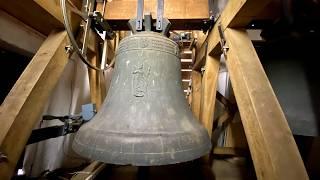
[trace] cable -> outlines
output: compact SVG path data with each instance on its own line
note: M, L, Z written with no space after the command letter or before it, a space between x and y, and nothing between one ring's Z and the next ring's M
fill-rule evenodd
M66 0L60 0L60 3L62 11L64 21L64 25L71 43L74 48L76 52L80 57L80 58L84 64L85 63L89 68L99 71L103 71L105 69L102 69L98 68L93 65L88 61L86 56L83 54L82 53L74 37L71 29L69 25L70 24L69 20L67 16L66 4ZM88 24L89 19L88 17L87 22Z
M60 0L60 5L61 5L64 22L64 25L71 43L73 47L74 47L76 52L80 57L80 59L90 68L99 71L105 71L112 67L115 62L115 59L113 59L111 63L107 67L99 68L92 64L88 61L86 56L82 53L74 37L71 29L69 25L70 23L68 17L67 18L66 1L64 0ZM68 0L69 8L71 8L71 11L80 16L83 20L88 21L89 21L89 17L77 9L75 5L69 0ZM106 0L104 0L104 8L105 6ZM103 15L105 11L105 7L103 10Z

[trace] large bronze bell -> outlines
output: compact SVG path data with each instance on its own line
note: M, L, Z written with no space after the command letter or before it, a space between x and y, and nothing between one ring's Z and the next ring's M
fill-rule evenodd
M198 158L208 153L211 147L211 143L207 132L192 115L182 91L181 82L179 51L178 45L173 41L166 37L158 33L150 32L140 32L122 39L116 54L116 62L111 84L107 97L103 104L101 109L90 122L83 125L77 133L74 141L73 148L77 153L87 158L107 163L124 165L129 164L139 166L163 165L184 162Z

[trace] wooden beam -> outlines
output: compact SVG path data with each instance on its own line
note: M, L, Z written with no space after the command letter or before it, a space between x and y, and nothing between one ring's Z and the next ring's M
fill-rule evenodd
M256 172L258 179L298 179L296 180L308 179L308 176L296 145L292 134L282 110L256 53L252 43L245 30L239 30L227 28L225 32L227 43L230 49L228 50L226 63L229 71L232 85L241 117Z
M70 179L72 180L91 180L95 179L95 178L107 165L103 163L96 161L94 161L84 169L83 168L83 172L87 172L86 173L82 173L76 174Z
M184 53L184 51L181 51L180 56L181 59L192 59L192 53L188 54Z
M234 115L233 119L229 122L227 127L225 128L224 141L224 147L230 147L244 149L248 149L248 145L244 130L241 120L239 112L236 112Z
M238 156L236 157L243 156L248 156L249 154L248 150L246 149L230 147L214 147L213 150L213 154L216 156Z
M181 71L181 79L191 79L191 76L192 72L190 71Z
M209 18L208 4L208 0L168 0L164 2L164 17L168 18L171 21L172 25L171 29L196 29L200 30L204 20ZM136 12L137 0L114 0L107 3L106 6L106 12L104 16L115 30L124 30L128 29L127 24L128 20L136 17ZM155 19L157 12L157 0L149 0L144 2L144 12L150 12Z
M257 18L257 17L266 6L274 0L258 0L260 1L252 0L230 0L226 6L224 10L221 15L221 22L223 27L246 27L253 19Z
M200 119L202 123L207 130L209 134L210 138L212 134L214 112L216 97L216 93L218 77L219 70L220 64L220 57L218 56L212 57L208 55L207 56L206 64L205 67L205 71L202 80L201 104Z
M164 17L171 19L205 19L209 18L208 4L208 0L168 0L164 2ZM137 13L136 14L137 0L114 0L107 3L106 6L106 12L104 17L109 20L129 20L136 17ZM155 18L157 13L157 0L149 0L144 2L144 12L150 12Z
M45 35L49 35L52 30L56 28L63 28L63 25L61 21L60 21L43 8L33 0L14 0L12 1L0 0L0 9L4 10L4 11L18 19L34 29Z
M181 69L192 69L193 65L192 67L192 62L181 62Z
M20 77L5 99L0 110L1 131L0 132L0 151L2 152L8 157L7 161L0 162L0 175L1 179L9 179L14 171L17 162L22 152L35 124L39 121L45 105L50 95L62 73L67 62L68 58L64 48L67 44L67 37L66 32L52 32L42 45Z
M208 35L206 40L207 44L207 48L205 45L205 43L204 42L200 50L200 53L197 54L197 58L196 62L193 67L194 70L200 70L201 68L205 63L206 58L204 58L205 56L205 52L210 55L213 56L217 55L217 54L221 53L221 49L219 43L220 39L217 25L215 25ZM219 22L220 21L216 22L219 23Z
M199 48L198 49L197 54L196 52L196 57L194 65L192 69L195 70L200 71L203 65L204 67L206 59L207 51L207 39L203 44L202 42L202 46Z
M218 27L218 23L222 22L220 20L220 18L217 23L212 30L208 36L208 44L207 53L211 55L214 55L221 54L221 47L219 43L220 41L220 37Z
M1 9L0 12L0 25L1 29L0 34L0 45L1 47L29 57L32 57L36 52L39 48L44 40L45 40L45 36L31 28L22 22L3 11Z
M60 0L49 0L51 1L45 0L32 0L35 2L44 9L50 14L54 17L59 21L62 23L63 23L63 17L60 6Z
M183 90L187 90L189 86L189 82L187 81L183 81L182 84L182 88Z
M191 75L192 79L192 103L191 105L192 111L195 117L199 120L200 120L200 116L201 102L200 104L201 98L201 73L196 71L192 71Z
M0 9L2 9L11 15L15 17L29 26L40 32L45 35L49 35L52 29L63 28L63 19L62 12L60 6L60 0L18 0L10 1L0 0ZM79 16L69 12L68 14L70 18L72 30L76 30L78 28L80 20ZM71 0L74 5L81 9L81 0Z
M32 0L34 1L45 10L61 23L63 24L64 21L60 4L60 0L49 0L51 1L45 0ZM79 16L75 14L68 10L68 8L67 6L67 11L71 27L74 32L79 28L79 24L81 20ZM74 6L75 5L80 11L82 6L81 0L70 0ZM65 3L68 4L68 2Z
M214 27L210 32L207 38L208 47L207 50L210 55L215 55L221 53L221 48L219 42L220 40L218 28L218 25L222 25L223 31L228 27L244 27L248 25L253 19L257 18L257 16L268 4L272 2L272 0L263 0L259 1L251 0L229 0L226 6L222 12ZM203 56L201 52L203 48L202 46L199 57L197 55L197 60L193 67L194 70L199 70L205 63L205 58L202 58Z
M195 49L195 54L194 52L195 58L193 62L194 66L193 65L193 70L195 70L200 71L202 66L206 65L205 64L205 61L207 53L208 39L209 39L207 34L202 33L204 32L196 31L192 31L192 34L194 38L196 38L195 48L192 49Z
M219 38L218 26L220 23L224 31L227 27L246 27L252 20L256 18L259 14L268 4L272 2L272 0L263 0L259 1L253 0L229 0L225 8L221 14L213 29L210 33L208 37L208 39L212 39L208 43L208 51L210 55L214 55L215 54L220 53Z

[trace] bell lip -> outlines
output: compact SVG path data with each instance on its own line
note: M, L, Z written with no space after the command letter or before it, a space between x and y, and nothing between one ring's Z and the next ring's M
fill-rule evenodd
M182 163L194 160L206 155L210 153L212 146L211 142L207 143L203 143L201 146L197 146L194 148L183 151L177 152L173 155L176 157L172 160L172 155L170 152L164 153L155 153L151 155L147 153L143 153L131 154L119 152L113 151L115 152L100 151L91 147L85 147L89 150L85 152L78 152L78 146L84 146L75 142L74 142L72 146L73 150L78 154L83 157L93 160L109 164L121 165L144 166L161 166ZM92 151L96 151L93 154Z
M186 131L185 133L177 135L170 134L164 135L163 134L148 136L145 134L141 134L136 136L131 134L116 135L97 133L99 132L94 133L85 129L80 129L76 135L72 145L73 150L78 154L86 158L106 163L122 165L149 166L167 165L185 162L193 160L205 155L210 151L212 146L210 138L206 130L200 126L200 128L196 131ZM100 134L96 136L92 134ZM100 147L96 145L100 143Z

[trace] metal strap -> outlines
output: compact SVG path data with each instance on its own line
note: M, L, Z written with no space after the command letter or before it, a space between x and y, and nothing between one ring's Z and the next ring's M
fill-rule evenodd
M226 59L226 54L229 48L228 47L226 44L226 40L224 34L221 24L220 25L219 23L218 28L220 39L220 43L222 50L223 53Z
M208 0L209 12L209 16L210 18L214 17L214 1L212 0Z
M137 31L141 31L143 27L143 16L144 4L144 0L138 0L137 8L137 12L136 25L136 29Z
M158 0L157 3L157 15L156 30L158 31L162 31L163 29L163 21L164 5L164 0Z
M37 129L33 130L27 142L27 145L39 142L45 140L58 137L60 136L64 136L65 134L65 126L63 125L59 126L54 126Z

